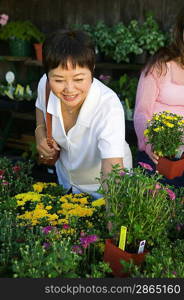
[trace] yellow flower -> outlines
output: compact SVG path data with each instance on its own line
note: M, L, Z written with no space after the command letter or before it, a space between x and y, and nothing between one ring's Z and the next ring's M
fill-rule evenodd
M48 214L47 216L49 221L56 220L59 218L57 214Z
M38 194L34 192L27 192L29 193L24 193L18 194L14 197L18 200L22 200L24 203L28 201L35 202L39 202L41 199L43 195L42 194Z
M99 199L92 201L91 205L95 207L96 206L101 206L106 204L104 203L106 203L104 198L99 198Z
M58 224L68 224L69 223L68 219L64 218L62 219L58 219Z
M47 210L51 210L52 208L52 206L50 205L48 206L46 206L45 209Z
M174 126L174 124L167 122L166 125L167 126L171 128L175 127Z
M149 130L147 129L144 130L144 134L146 137L149 132Z
M33 189L34 191L39 193L42 192L42 191L45 186L46 185L42 182L38 182L34 184L33 185Z
M158 128L154 128L153 131L158 132L161 130L161 127L156 127Z
M60 206L64 209L68 209L66 210L72 209L76 207L76 205L71 203L64 203Z
M94 209L90 208L82 207L79 206L74 209L69 210L68 213L69 215L81 217L87 216L91 216L93 213Z

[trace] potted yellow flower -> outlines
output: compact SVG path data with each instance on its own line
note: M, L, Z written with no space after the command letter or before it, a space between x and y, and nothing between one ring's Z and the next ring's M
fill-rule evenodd
M177 114L173 113L169 111L162 111L164 112L154 113L152 119L147 121L147 127L144 134L147 139L147 144L151 144L153 151L160 157L158 161L157 169L159 173L163 175L169 179L173 179L174 178L182 175L184 171L184 159L183 150L182 146L184 145L184 122L183 117Z

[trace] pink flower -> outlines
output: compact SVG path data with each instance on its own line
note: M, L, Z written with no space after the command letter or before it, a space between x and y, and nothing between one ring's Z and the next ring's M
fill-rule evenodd
M17 173L18 172L21 170L21 167L17 165L13 166L15 167L12 167L13 172Z
M51 232L54 227L52 226L45 226L47 227L43 227L42 230L42 232L45 234L49 234L47 233Z
M62 228L65 229L69 229L71 227L67 224L63 224Z
M151 165L148 164L143 162L138 162L142 167L148 170L153 171L153 167L152 169Z
M80 238L81 245L85 248L87 248L90 244L91 243L96 242L98 240L98 236L96 235L91 235L84 237Z
M154 190L150 190L150 194L151 192L154 197L156 193L157 194L159 189L161 189L160 183L159 185L158 182L155 186L155 189Z
M7 24L9 17L9 16L5 14L1 14L0 17L0 24L3 26Z
M155 189L160 189L161 188L160 184L157 183L155 186Z
M127 173L123 171L118 174L121 176L123 176Z
M175 200L176 196L175 194L171 189L167 188L166 189L166 190L171 200Z

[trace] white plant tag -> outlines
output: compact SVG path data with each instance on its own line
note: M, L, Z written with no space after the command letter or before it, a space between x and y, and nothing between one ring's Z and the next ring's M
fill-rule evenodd
M138 254L141 253L145 252L144 251L144 247L145 247L146 240L142 240L144 241L141 241L139 245Z
M175 156L175 158L180 159L184 151L184 147L182 146L180 146Z
M12 84L15 79L15 76L13 72L9 71L8 71L5 76L6 80L9 84Z

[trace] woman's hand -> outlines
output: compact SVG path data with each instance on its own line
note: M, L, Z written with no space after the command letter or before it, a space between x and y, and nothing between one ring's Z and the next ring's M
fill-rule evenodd
M57 150L58 152L60 149L56 142L53 139L52 147L49 146L47 142L47 138L45 137L41 139L39 143L37 143L37 149L41 157L53 159L52 158L55 156Z
M157 155L153 152L152 151L151 145L149 144L146 145L146 150L145 151L152 161L156 164L158 164L158 162L159 156Z
M38 126L36 130L35 129L35 134L36 140L37 150L40 156L40 157L44 158L48 158L52 159L55 155L57 150L58 152L60 149L55 140L52 140L52 147L48 145L46 134L46 130L44 126Z

